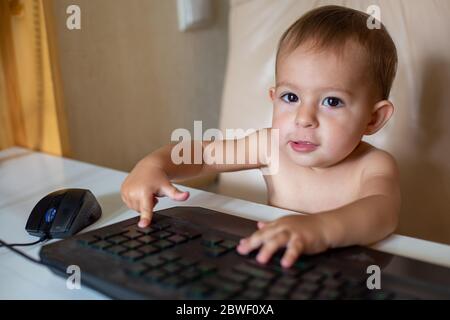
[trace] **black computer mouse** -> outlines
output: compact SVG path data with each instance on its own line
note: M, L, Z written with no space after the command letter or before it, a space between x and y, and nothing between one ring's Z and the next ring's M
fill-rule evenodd
M51 238L67 238L75 234L96 221L100 218L102 211L100 205L91 191L84 189L64 189L50 193L39 201L33 209L29 217L25 228L27 232L34 236Z

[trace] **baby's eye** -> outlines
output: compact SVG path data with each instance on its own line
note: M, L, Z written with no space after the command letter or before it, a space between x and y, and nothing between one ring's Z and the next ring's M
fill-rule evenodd
M333 107L335 108L342 107L344 104L342 100L336 97L327 97L323 100L322 104L326 106Z
M292 93L286 93L287 94L283 94L281 97L282 100L288 103L295 103L299 101L298 96Z

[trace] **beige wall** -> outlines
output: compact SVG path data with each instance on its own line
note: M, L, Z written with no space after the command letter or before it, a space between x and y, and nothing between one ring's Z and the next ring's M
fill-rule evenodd
M206 29L184 33L178 31L176 0L58 0L53 3L64 94L64 102L67 114L68 126L73 158L123 170L130 170L139 159L159 146L169 143L172 130L181 127L193 130L193 120L204 120L204 128L218 126L221 96L227 53L227 34L228 0L214 0L214 23ZM66 7L72 3L81 7L81 30L67 30L66 25Z

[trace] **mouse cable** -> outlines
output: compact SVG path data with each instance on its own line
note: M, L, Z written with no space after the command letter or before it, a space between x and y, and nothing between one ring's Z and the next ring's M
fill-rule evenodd
M47 264L30 256L19 250L15 249L13 245L18 245L16 244L9 244L0 239L0 247L4 247L10 250L32 262L42 265L47 266ZM47 239L47 237L42 237L38 241L34 243L24 244L19 244L22 245L29 245L38 243L43 241Z
M41 238L36 241L29 243L19 243L9 244L7 245L11 247L22 246L29 246L37 244L44 241L48 239L47 236L42 236ZM4 245L2 244L0 246L1 247ZM4 243L4 241L1 242Z

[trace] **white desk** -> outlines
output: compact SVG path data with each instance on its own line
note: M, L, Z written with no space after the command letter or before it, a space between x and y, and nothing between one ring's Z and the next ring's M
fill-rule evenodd
M91 190L97 198L103 209L103 214L100 220L85 230L86 231L134 217L138 214L130 210L121 202L120 187L127 173L19 148L11 148L0 152L0 239L10 243L31 242L37 240L26 232L24 228L29 214L34 206L42 197L55 190L65 188L86 188ZM30 262L4 248L0 248L0 299L103 299L108 298L84 286L79 290L68 290L64 279L53 274L47 268ZM223 196L195 189L180 187L190 191L191 197L187 202L176 203L166 198L162 198L155 209L161 209L177 205L200 206L255 220L270 220L291 213L285 210ZM450 246L397 235L393 235L372 247L383 251L413 258L445 266L450 267ZM20 248L34 257L38 256L40 245Z

